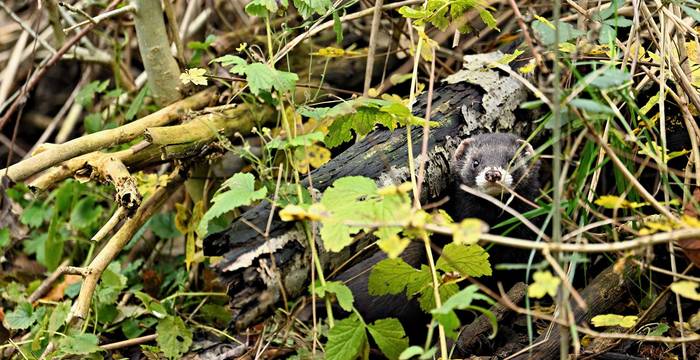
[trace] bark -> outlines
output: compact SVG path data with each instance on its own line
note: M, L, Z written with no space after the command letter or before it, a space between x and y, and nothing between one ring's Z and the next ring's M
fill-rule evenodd
M610 266L593 279L589 285L580 293L588 307L587 312L573 304L574 319L577 324L589 323L592 318L597 315L607 313L609 309L615 306L629 294L629 288L634 286L635 279L633 275L636 270L635 266L631 265L627 265L621 273L616 272L614 266ZM518 360L533 359L542 359L542 360L559 358L560 346L560 328L557 324L552 324L551 332L545 331L533 342L539 344L531 353L525 353L513 358Z
M280 221L275 214L270 225L269 238L264 238L251 224L264 232L270 215L271 204L264 202L247 211L224 232L206 237L204 247L206 255L219 255L224 257L214 268L220 277L228 286L234 328L243 329L258 322L271 313L282 298L280 283L289 299L305 294L310 280L310 252L307 248L308 242L303 232L295 224ZM487 85L474 85L463 81L438 87L433 95L431 120L438 122L439 126L431 128L425 178L420 195L423 203L443 197L449 184L450 173L449 160L460 139L465 136L484 131L508 131L523 135L529 133L534 127L531 121L514 116L513 112L526 98L524 87L514 79L481 67L476 73L496 74ZM376 180L379 186L401 183L409 179L406 129L402 128L392 132L385 129L376 130L344 151L303 181L306 187L312 178L314 188L322 191L337 179L346 176L365 176ZM319 258L326 274L336 269L369 240L365 239L337 253L326 252L318 240ZM418 170L423 128L413 127L412 132L414 159ZM415 115L423 117L428 97L423 93L413 106Z
M181 98L180 88L181 84L179 78L180 70L175 59L172 55L170 49L170 43L168 39L160 0L133 0L137 8L134 18L134 22L141 56L148 78L149 89L157 104L163 106L173 103Z

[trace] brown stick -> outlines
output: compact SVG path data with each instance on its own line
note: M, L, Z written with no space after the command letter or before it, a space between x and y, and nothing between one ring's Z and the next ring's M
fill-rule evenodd
M138 208L134 216L125 221L123 225L114 235L107 244L95 257L87 268L89 272L85 277L77 299L68 315L67 322L76 325L87 317L90 307L92 296L103 271L147 220L159 209L162 204L184 180L183 176L181 175L182 169L177 169L170 175L166 186L160 187Z
M15 182L22 181L35 174L59 163L84 154L130 141L142 135L145 128L165 125L178 118L186 111L202 107L208 104L215 96L215 88L209 88L190 97L174 103L140 119L117 128L105 130L83 136L65 143L53 146L49 149L0 171L0 173L5 172Z
M60 60L61 60L64 54L83 37L94 28L95 24L89 24L72 38L65 42L61 48L55 53L47 63L36 72L34 74L28 81L26 85L22 88L21 93L12 103L10 107L0 119L0 131L2 130L5 124L18 108L26 102L26 95L35 87L48 71L53 66ZM107 12L113 10L122 0L113 0L105 10Z

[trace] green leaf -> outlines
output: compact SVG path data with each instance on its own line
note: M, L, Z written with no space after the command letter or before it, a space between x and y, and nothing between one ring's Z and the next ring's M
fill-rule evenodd
M663 323L659 323L654 330L647 335L652 336L663 336L670 328L671 327L667 324Z
M46 240L43 245L43 256L37 256L39 261L46 266L49 271L55 270L58 266L63 255L64 247L64 236L57 231L62 221L57 215L54 215L51 220L48 230Z
M626 316L611 314L601 314L603 315L598 315L592 318L591 321L592 324L597 327L614 326L620 326L626 328L630 328L634 326L637 322L638 316Z
M10 244L10 232L9 228L4 228L0 229L0 250Z
M37 202L33 202L32 204L25 208L20 217L21 223L33 228L40 227L38 226L42 225L46 216L47 210L41 203Z
M354 300L351 290L347 286L341 282L337 281L326 281L325 286L321 285L318 281L314 291L319 297L324 298L326 297L326 293L330 293L334 294L341 308L346 311L351 311Z
M86 115L83 121L84 129L85 129L85 133L89 134L97 132L103 130L103 124L102 117L100 113L93 113Z
M146 317L141 319L131 318L127 319L122 323L120 327L124 335L129 339L139 337L157 323L159 319L152 317Z
M1 287L2 292L1 294L3 299L7 300L14 303L22 303L27 301L26 289L24 285L18 282L10 282Z
M84 185L74 180L70 179L63 182L54 193L55 197L55 209L61 217L67 217L70 211L74 206L75 201L84 190Z
M343 40L342 23L338 14L338 11L334 11L333 14L333 19L334 23L333 25L333 29L336 35L336 42L337 44L341 44Z
M416 275L421 272L414 268L399 258L393 259L385 259L379 262L372 268L368 281L368 288L369 294L374 296L391 294L393 295L402 293L412 283L416 280ZM417 287L421 288L423 284Z
M689 7L685 5L681 5L681 7L685 13L696 21L700 22L700 11L699 11L696 9Z
M477 285L470 285L443 301L442 306L431 311L434 314L446 314L452 311L465 309L471 306L474 301L484 301L492 305L495 302L486 296L480 293Z
M254 63L250 64L243 64L232 67L230 71L245 76L251 91L255 95L260 95L262 91L271 92L273 88L278 91L284 93L294 90L298 79L297 74L278 70L273 68L266 64L260 63Z
M2 289L2 298L14 303L19 303L26 302L27 300L26 290L24 286L20 283L16 282L11 282L5 285Z
M3 325L8 329L13 330L23 330L28 328L35 323L37 319L34 313L32 305L27 302L18 304L11 312L6 313L3 321Z
M61 326L65 323L71 306L71 301L67 300L58 304L53 310L51 314L49 319L48 332L52 334L59 330Z
M359 356L362 349L366 346L367 342L365 327L360 321L356 314L352 314L347 318L335 322L335 326L328 331L328 341L326 345L326 360L353 360Z
M632 78L628 72L615 68L609 68L601 74L591 80L591 75L587 76L583 81L590 81L590 85L594 86L601 89L606 89L620 86L626 83L631 82Z
M427 357L426 357L424 353L424 349L422 347L414 345L409 347L402 352L399 357L400 360L406 360L411 359L419 355L419 359L423 359L426 358L430 359L432 358L432 354L431 355ZM432 350L432 353L436 353L433 351ZM436 349L434 348L431 349L434 350ZM428 352L431 352L430 349Z
M161 319L167 317L168 313L164 306L157 300L153 298L149 295L139 291L137 291L133 294L139 299L140 299L148 311L158 318Z
M181 234L177 229L175 225L175 216L173 212L166 213L161 213L157 214L153 217L149 223L149 228L153 231L155 235L162 239L171 239L181 235Z
M419 303L423 311L428 312L435 308L436 304L434 295L434 291L432 287L432 280L421 290L419 298ZM438 288L441 299L448 299L458 292L459 288L457 284L453 283L447 283L443 284ZM427 271L431 271L427 268L426 266Z
M318 15L324 15L331 6L332 5L331 0L293 0L293 3L297 10L304 20L305 20L312 16L314 13Z
M322 142L325 135L321 132L314 132L310 133L297 136L291 139L284 139L277 137L272 140L266 144L266 147L270 149L281 149L292 148L302 146L309 146L317 142Z
M352 242L351 235L359 232L362 228L347 226L341 223L348 220L362 221L362 215L369 216L367 215L371 210L371 196L376 194L377 188L373 180L364 177L356 176L352 177L344 177L337 180L330 187L325 190L320 203L333 214L328 220L324 222L320 232L324 245L327 250L335 252L339 251ZM371 219L365 219L366 222Z
M629 27L634 24L633 21L623 17L616 17L616 18L605 20L603 23L610 26L615 27Z
M392 124L392 116L374 107L362 107L357 109L355 113L336 118L329 127L325 142L328 147L332 148L337 146L352 139L352 131L355 131L358 137L362 138L374 129L375 125L379 123L388 124Z
M80 90L76 96L76 101L80 104L85 107L90 107L93 105L93 101L94 97L97 93L101 93L105 91L109 83L109 80L105 80L101 82L99 80L95 80L86 85Z
M224 182L219 190L212 200L213 204L203 216L197 228L197 232L200 237L204 237L208 232L208 226L210 221L240 206L249 205L254 201L262 199L266 196L268 190L264 187L256 191L254 188L255 179L253 175L248 173L237 173Z
M134 119L138 112L143 106L145 98L148 93L148 86L144 85L137 95L132 101L125 115L126 121L130 121Z
M156 340L162 352L169 358L178 358L189 349L192 343L192 332L185 324L180 317L173 316L169 316L160 320L156 328L157 335Z
M539 20L535 20L532 24L532 28L535 34L545 46L555 45L555 30L547 24ZM576 38L585 34L585 32L577 29L569 23L559 22L559 42L562 43Z
M532 298L542 298L545 294L549 294L553 298L556 296L561 279L552 275L550 271L538 271L533 274L533 278L534 282L528 286L528 296Z
M400 321L394 318L389 318L387 319L381 319L376 321L372 324L367 324L367 329L377 345L387 358L392 359L398 359L401 354L409 345L409 341L406 335L403 327Z
M488 259L489 255L483 248L476 244L466 245L452 243L445 246L441 255L436 264L437 268L446 272L457 272L464 276L479 277L485 275L490 276L492 272L490 263Z
M86 196L78 201L71 212L70 221L71 226L78 229L83 229L95 223L99 218L103 210L102 206L96 206L95 199L91 196Z
M267 17L270 13L274 13L278 11L278 7L277 0L253 0L246 5L245 10L250 16Z
M480 17L482 20L488 27L492 29L499 30L497 26L497 22L492 13L486 10L480 10L479 13Z
M210 64L216 62L220 63L223 67L229 67L239 65L246 65L247 63L244 59L238 56L228 54L223 56L214 59L210 61Z
M112 262L107 269L105 269L101 277L101 280L96 291L98 301L103 304L112 304L116 302L121 291L126 287L127 281L126 276L120 274L120 265L116 262Z
M427 10L421 8L415 9L409 6L402 6L398 11L403 17L411 19L424 19L430 16L431 13Z
M98 346L99 340L95 334L87 333L75 334L63 337L59 340L57 348L64 354L77 355L85 355L97 352L104 351Z
M577 98L572 100L571 100L569 104L574 107L588 112L593 113L609 114L614 115L615 113L611 108L604 104L588 99L583 99Z
M620 0L612 0L609 7L606 8L593 15L593 19L596 20L600 21L608 19L617 13L617 12L620 7Z

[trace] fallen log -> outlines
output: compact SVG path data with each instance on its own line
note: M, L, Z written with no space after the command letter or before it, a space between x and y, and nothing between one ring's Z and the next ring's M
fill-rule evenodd
M282 289L288 300L304 294L310 281L310 253L305 233L293 223L283 222L274 214L265 238L263 234L267 228L272 204L263 202L244 213L226 231L208 236L204 242L205 255L224 257L213 267L228 288L234 329L243 329L260 321L270 314L283 298ZM461 138L480 132L511 132L522 135L529 134L535 126L529 117L514 115L520 105L527 97L525 87L517 80L497 70L489 68L486 64L500 57L499 52L465 58L465 69L449 78L445 84L436 88L433 95L431 117L439 125L430 129L425 177L420 196L423 203L444 197L449 184L450 173L449 160ZM315 190L322 191L337 179L347 176L364 176L374 179L381 186L409 181L407 129L388 130L379 128L344 151L303 181L306 187L312 178ZM332 272L370 241L365 239L337 253L326 252L319 240L317 244L321 265L326 273ZM423 128L413 127L411 132L415 162L419 162ZM413 106L415 116L424 117L428 97L423 93Z
M617 272L614 265L608 267L594 278L580 293L589 308L585 310L572 303L575 324L588 324L593 317L600 314L604 314L624 299L629 293L629 289L634 287L635 272L639 269L628 263L621 272ZM554 359L559 358L560 350L560 336L561 328L556 324L552 323L549 331L544 331L533 343L538 345L530 352L526 352L513 358L517 360L536 359Z

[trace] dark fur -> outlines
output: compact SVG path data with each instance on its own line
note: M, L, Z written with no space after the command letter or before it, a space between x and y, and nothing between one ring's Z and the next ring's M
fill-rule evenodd
M534 199L539 189L538 172L540 163L532 159L534 152L531 146L514 135L505 133L475 135L461 143L452 160L452 171L455 175L454 188L451 202L453 210L451 214L456 221L469 217L476 217L492 225L510 215L503 215L501 209L486 201L458 189L459 184L463 183L471 187L475 187L474 179L480 167L469 166L476 159L480 161L480 166L499 166L512 172L514 189L525 198ZM378 251L370 257L365 259L339 274L335 279L345 282L352 292L355 300L354 305L368 323L382 318L395 317L401 321L412 339L423 341L424 325L428 317L421 309L416 299L408 299L404 294L398 295L371 296L368 291L369 275L373 266L387 257L384 252ZM417 268L426 261L425 250L420 242L412 242L400 257L410 265ZM509 205L521 212L529 210L521 201L514 200ZM506 201L505 195L502 201Z
M451 214L456 222L468 217L477 217L490 225L494 225L512 216L489 201L463 191L458 187L462 184L472 188L476 188L476 176L484 168L490 166L500 167L508 170L513 178L513 190L520 195L529 200L533 200L537 197L540 185L539 178L539 161L533 157L534 151L528 143L514 135L509 133L492 133L477 135L464 140L455 152L451 164L454 182L451 197ZM511 194L505 190L498 199L517 211L523 213L533 208L517 198L510 200ZM478 166L474 167L474 159L479 162Z

